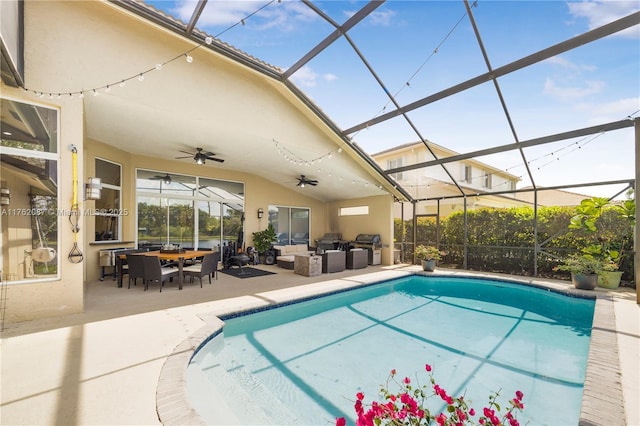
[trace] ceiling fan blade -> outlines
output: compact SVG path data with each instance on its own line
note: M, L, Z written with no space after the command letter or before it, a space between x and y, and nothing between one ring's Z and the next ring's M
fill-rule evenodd
M315 186L319 183L316 181L308 181L307 183L312 186Z
M189 154L191 156L195 155L194 154L190 152L182 150L180 150L178 151L185 154Z
M222 163L226 160L214 157L207 156L206 159L209 160L216 161Z
M191 158L194 156L191 155L187 156L175 157L175 159L182 159Z

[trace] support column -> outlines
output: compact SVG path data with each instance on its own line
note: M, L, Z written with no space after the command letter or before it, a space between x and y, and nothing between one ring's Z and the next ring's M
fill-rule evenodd
M640 213L637 207L637 185L640 180L640 118L634 118L635 140L635 174L634 197L636 201L636 224L634 232L634 282L636 286L636 298L637 304L640 304L640 287L638 284L638 277L640 277L640 254L638 251L638 242L640 239L640 229L638 225L640 218Z

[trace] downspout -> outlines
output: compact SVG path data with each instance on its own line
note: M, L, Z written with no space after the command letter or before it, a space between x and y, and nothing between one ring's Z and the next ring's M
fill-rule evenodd
M464 239L463 262L463 269L468 270L468 228L467 205L467 199L466 194L463 199L464 203Z
M534 230L533 228L534 236L534 256L533 261L534 265L534 276L538 276L538 263L537 265L539 248L538 241L538 192L537 187L534 191Z
M417 227L416 206L416 201L414 200L412 201L413 211L413 234L412 238L413 242L413 248L412 253L415 253L415 248L417 244ZM415 264L415 254L413 254L412 257L412 264Z
M636 288L636 303L640 305L640 286L638 286L637 278L640 276L640 254L638 251L638 241L640 238L640 231L637 224L640 219L640 214L638 209L636 208L635 216L636 220L634 235L634 281ZM634 190L636 191L637 183L640 179L640 118L634 118L635 134L635 177ZM637 193L634 191L634 198L637 200Z

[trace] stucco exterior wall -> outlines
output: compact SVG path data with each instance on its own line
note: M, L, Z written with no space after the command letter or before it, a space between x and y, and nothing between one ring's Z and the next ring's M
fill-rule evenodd
M385 246L381 257L384 264L392 263L389 246L392 242L392 197L388 195L339 202L325 203L313 198L313 187L302 193L293 190L296 182L292 176L291 187L273 184L257 170L252 175L217 167L214 163L195 169L192 161L162 160L153 157L153 147L139 147L137 134L123 134L120 141L93 140L91 134L99 124L88 120L89 111L99 115L96 104L91 102L92 94L38 97L33 91L68 93L113 82L113 78L136 73L158 58L167 57L190 46L188 42L156 29L152 33L148 26L122 25L134 18L103 2L52 2L25 2L25 82L30 92L2 85L2 95L28 103L38 103L59 110L59 208L70 209L72 197L72 156L68 146L75 145L78 151L78 182L79 208L84 212L95 208L95 201L83 201L83 190L87 177L95 176L95 157L122 164L122 209L128 209L128 215L122 217L122 241L95 244L94 217L81 215L79 221L80 233L74 235L66 217L59 218L60 279L10 284L4 321L11 322L65 315L82 311L85 287L100 276L99 249L134 246L136 235L135 173L138 168L236 181L245 183L245 245L252 245L251 233L266 228L266 217L259 221L256 213L259 207L266 211L269 205L310 208L310 243L327 232L341 232L346 240L360 233L380 233ZM184 61L172 62L171 67L189 67L194 79L202 81L200 90L237 101L274 136L286 131L291 144L300 143L300 149L318 143L326 153L327 141L339 139L293 96L255 72L234 63L229 59L193 51L195 66ZM131 97L131 108L147 110L144 121L134 127L136 132L143 132L151 126L163 126L163 112L155 106L168 100L183 104L187 112L193 109L189 97L173 86L170 73L154 73L146 78L167 79L163 91L151 91L136 79L127 83L126 94ZM233 113L221 102L213 109L192 112L204 121L214 119L228 123L229 136L240 126L248 127L242 114ZM367 218L338 216L339 207L369 204L370 213ZM75 238L84 256L83 263L73 264L67 258ZM364 168L362 161L342 156L333 161L356 162ZM213 135L220 144L229 139L225 134ZM246 155L260 156L259 152L246 151ZM101 93L101 98L110 99L108 93ZM117 126L117 121L106 125ZM124 111L122 120L128 120Z
M7 285L7 301L4 319L6 323L41 318L60 316L83 311L83 271L84 263L71 263L67 257L73 247L75 235L72 231L67 216L60 215L58 237L59 238L58 253L60 260L59 278L52 278L37 282L26 282ZM60 140L58 158L58 183L59 189L58 206L59 210L70 210L73 196L72 154L68 146L74 145L78 151L78 176L84 176L82 158L83 152L83 112L81 100L75 99L62 102L50 99L37 101L30 97L25 98L23 90L2 85L2 96L30 103L36 103L51 108L59 110L59 134ZM77 236L78 247L84 247L84 235L81 231ZM84 218L79 217L80 230L84 228ZM78 193L81 194L82 182L78 182ZM83 207L82 198L79 194L81 210Z

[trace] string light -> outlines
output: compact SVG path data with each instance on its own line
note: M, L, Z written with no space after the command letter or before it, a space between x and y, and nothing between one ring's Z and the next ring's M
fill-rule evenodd
M104 90L106 93L110 92L112 86L118 85L120 87L124 87L127 81L137 78L140 82L144 81L146 74L155 71L160 71L168 64L175 61L180 58L184 57L187 63L193 63L193 57L189 54L197 49L205 45L210 45L214 42L214 37L217 38L223 34L241 23L244 26L247 20L264 9L276 0L271 0L234 24L214 36L205 36L204 43L196 46L185 52L181 53L173 58L162 63L158 63L152 68L142 72L137 73L130 77L118 80L114 82L101 86L88 89L84 89L77 91L61 92L57 93L52 91L52 92L37 91L22 85L22 88L25 92L32 93L41 98L47 95L51 100L57 94L58 100L64 95L68 95L70 99L77 95L80 99L84 98L84 92L94 93L94 97L98 95L100 90Z
M606 127L596 134L588 135L577 141L570 142L567 145L531 160L527 161L527 165L531 165L548 157L556 158L536 167L538 171L547 166L574 152L581 149L601 136L605 135L607 131ZM505 169L505 172L509 172L510 170L519 168L525 166L522 164L516 164L518 165L511 166ZM629 119L633 119L632 117L639 113L639 109L625 118ZM519 178L523 178L522 174Z
M305 159L297 155L283 145L279 142L277 140L273 139L274 144L280 155L286 160L294 164L309 166L315 165L316 163L320 163L324 159L331 159L333 155L333 151L327 153L315 158L311 159ZM335 151L338 153L342 153L342 148L339 148Z
M453 26L450 30L416 70L402 86L392 95L384 85L382 89L390 98L383 106L372 118L375 118L384 113L391 102L401 94L407 87L411 87L411 81L414 80L430 60L438 53L440 48L451 36L467 15L466 11ZM477 7L477 1L474 1L470 7ZM361 131L358 131L351 136L354 137L358 135ZM368 131L369 127L368 125L363 129Z

